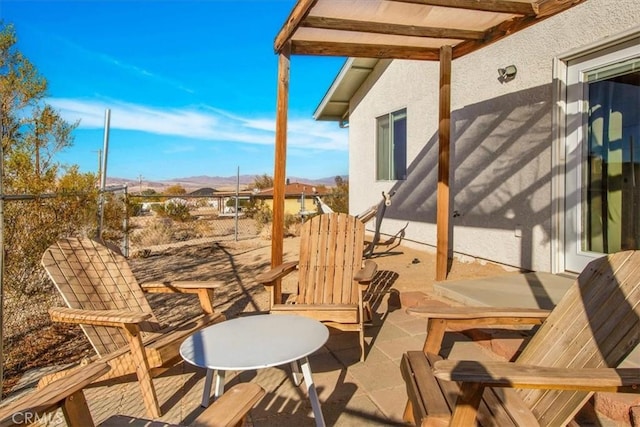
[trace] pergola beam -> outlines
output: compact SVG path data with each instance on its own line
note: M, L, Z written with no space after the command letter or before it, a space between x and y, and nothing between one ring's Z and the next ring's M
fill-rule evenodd
M439 56L439 49L433 48L388 45L366 44L351 43L329 42L307 41L296 40L292 42L291 53L299 55L340 56L353 57L403 59L428 60L438 61Z
M276 52L280 52L287 41L289 41L294 33L298 28L302 20L305 19L312 7L316 4L318 0L299 0L295 5L284 25L276 37L274 44L274 48Z
M430 6L434 6L463 9L496 13L504 13L522 15L537 15L537 10L536 3L521 2L505 0L484 0L480 1L476 0L389 0L400 2L416 4Z
M586 0L538 0L535 5L537 12L537 17L545 17L556 14L572 7L579 3L580 3Z
M486 31L484 40L471 40L462 42L454 47L453 58L458 58L496 42L512 34L536 23L541 20L533 16L528 16L504 22Z
M506 21L486 31L485 36L482 40L468 40L460 43L454 47L453 58L455 59L491 44L508 36L524 29L577 4L586 0L540 0L535 6L539 13L537 16L526 16Z
M480 31L418 26L354 20L313 16L309 16L301 22L301 27L316 28L345 31L364 32L368 33L431 38L469 40L482 40L484 36L484 32Z

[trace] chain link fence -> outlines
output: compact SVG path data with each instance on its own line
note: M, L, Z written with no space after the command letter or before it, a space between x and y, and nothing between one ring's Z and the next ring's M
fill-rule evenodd
M70 364L92 350L73 346L86 341L78 338L81 334L79 328L72 330L51 324L48 314L49 307L65 305L40 265L40 258L48 246L63 237L85 236L92 237L101 236L103 240L119 247L124 255L130 257L144 257L152 253L156 254L169 247L184 246L227 240L242 240L256 238L263 229L253 218L225 214L202 198L181 198L180 217L172 217L175 212L166 207L172 202L166 197L149 202L145 199L127 194L126 187L108 188L101 196L98 190L86 193L66 193L35 196L4 196L4 220L2 226L5 245L4 299L3 304L4 370L3 395L13 388L21 375L29 369L46 365L47 361L66 354L65 358Z
M252 218L246 217L241 211L236 218L235 213L224 213L216 206L209 206L206 200L196 197L182 196L161 202L137 202L137 215L130 218L128 235L130 256L143 256L151 251L168 246L185 245L200 243L206 241L241 240L250 239L258 236L263 228L257 221Z

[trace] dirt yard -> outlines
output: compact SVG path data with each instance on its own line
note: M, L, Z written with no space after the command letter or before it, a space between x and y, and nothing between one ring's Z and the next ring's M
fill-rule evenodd
M267 311L269 306L269 294L255 279L256 274L268 269L270 262L270 241L257 237L236 241L231 240L184 242L155 247L145 252L145 257L132 257L130 263L139 282L174 280L218 280L223 284L216 295L216 308L230 318L242 312ZM57 295L49 295L27 300L9 299L4 304L17 304L24 308L16 318L8 319L6 329L17 323L28 323L27 331L19 335L15 335L5 342L5 379L3 385L3 394L15 387L19 382L27 384L31 381L21 377L27 372L41 372L42 368L74 363L94 353L79 327L58 324L52 325L46 312L50 306L63 304ZM399 245L385 253L375 253L373 260L378 263L380 275L389 286L385 288L385 292L394 289L399 293L411 291L431 292L435 274L435 254ZM169 323L198 312L197 300L192 296L178 296L167 294L148 295L150 302L161 323ZM495 264L454 260L448 279L460 279L494 275L504 273L505 269ZM298 238L287 238L284 243L285 261L296 259ZM283 293L293 292L295 288L294 280L284 280Z

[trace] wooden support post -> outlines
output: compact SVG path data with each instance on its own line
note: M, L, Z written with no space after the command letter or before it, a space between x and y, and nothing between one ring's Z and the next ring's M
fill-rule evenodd
M290 72L290 58L291 44L286 42L279 54L278 71L277 103L275 143L275 161L273 182L274 186L273 199L273 213L271 259L271 267L275 268L283 263L284 213L286 170L287 126L288 99ZM282 298L280 280L277 280L276 284L270 287L271 291L271 304L280 303Z
M436 280L445 280L447 275L449 246L450 188L449 178L450 164L450 127L451 105L451 84L452 46L443 46L440 50L440 78L439 101L439 146L438 169L437 200L437 247L436 270Z

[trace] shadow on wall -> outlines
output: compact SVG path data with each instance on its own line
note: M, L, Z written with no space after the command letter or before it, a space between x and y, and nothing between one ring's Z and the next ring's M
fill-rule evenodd
M509 94L467 106L452 112L452 158L450 175L452 227L460 226L507 230L521 229L521 268L532 269L533 227L542 227L547 241L551 239L551 201L549 197L552 173L550 156L551 138L552 85L544 85ZM437 131L429 139L408 169L408 180L396 183L392 190L396 191L393 204L388 208L387 218L436 224L436 203L438 144Z

